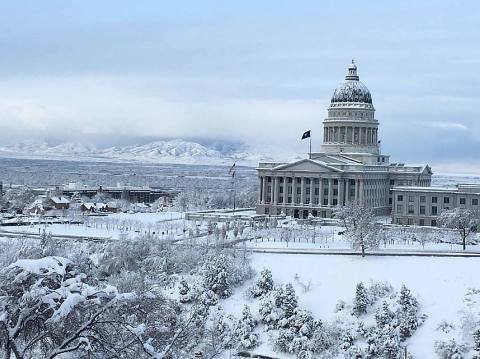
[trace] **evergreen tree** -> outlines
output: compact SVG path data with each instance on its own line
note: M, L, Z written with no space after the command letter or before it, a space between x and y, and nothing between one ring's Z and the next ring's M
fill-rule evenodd
M480 329L476 329L473 334L473 349L477 351L480 351Z
M394 318L394 314L390 309L387 302L384 301L381 308L378 309L375 315L375 317L376 323L379 328L381 328L389 324L392 320Z
M263 269L260 274L260 277L255 286L252 290L252 294L254 297L258 297L263 296L273 290L274 286L274 283L272 277L271 271L267 269Z
M357 316L360 316L367 313L367 311L368 297L367 292L362 282L361 282L357 284L356 289L356 294L354 299L353 308L353 314Z
M411 294L410 290L403 285L400 293L400 297L398 301L400 307L398 312L399 322L399 330L402 341L409 337L415 332L419 325L417 316L418 310L418 302L415 297Z
M291 283L290 283L285 286L285 288L284 295L282 301L281 307L284 311L285 315L285 318L289 318L293 316L298 305L295 291Z
M238 342L238 347L248 349L255 347L258 343L258 335L253 332L256 326L256 322L253 317L248 306L245 305L242 313L242 317L238 321L235 326L234 331L234 335Z

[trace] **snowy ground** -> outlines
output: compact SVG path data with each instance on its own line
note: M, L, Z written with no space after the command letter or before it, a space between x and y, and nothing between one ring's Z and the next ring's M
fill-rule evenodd
M265 268L271 269L275 282L284 284L289 282L293 283L299 298L299 304L313 312L315 316L324 320L331 320L335 317L334 308L339 298L349 303L354 296L355 286L358 282L387 281L399 290L403 283L417 295L422 307L422 312L428 315L428 319L407 343L409 352L413 353L415 358L426 359L434 358L434 341L444 336L436 330L439 323L444 320L458 326L459 312L463 307L463 299L468 287L480 287L480 281L476 273L480 263L479 258L381 257L318 256L277 254L253 254L253 266L258 272ZM258 303L245 297L245 290L253 283L250 282L237 290L234 295L223 303L226 312L239 314L245 302L252 307L252 313L258 313ZM273 353L265 342L256 352ZM311 289L305 293L300 282L305 284L311 281ZM297 273L300 278L297 282L294 278Z
M161 212L157 213L127 213L109 214L108 216L96 217L79 217L75 219L85 222L80 224L49 224L1 227L0 229L17 232L40 233L44 230L48 233L55 235L65 235L86 236L110 238L118 239L122 232L131 237L138 235L139 233L156 231L159 233L166 232L174 228L181 231L181 224L183 221L183 213L179 212Z

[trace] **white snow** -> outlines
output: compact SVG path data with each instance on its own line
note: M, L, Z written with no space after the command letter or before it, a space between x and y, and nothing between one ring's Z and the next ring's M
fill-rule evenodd
M354 295L356 284L361 281L365 283L385 281L391 283L398 291L403 283L419 298L422 313L428 314L427 320L408 342L408 350L413 353L415 358L424 359L434 358L434 341L443 335L435 330L442 320L455 323L459 321L459 311L464 307L463 298L469 287L478 287L480 283L476 274L480 259L476 258L398 257L367 257L289 254L253 254L253 265L258 273L264 268L269 268L272 272L275 282L283 284L290 282L294 285L301 306L311 310L315 316L324 320L331 320L335 317L334 308L338 300L351 301ZM251 281L235 292L233 296L222 303L226 313L238 314L245 302L252 307L252 313L258 313L258 303L245 297L245 289L253 283ZM311 289L305 293L300 284L294 280L295 274L299 275L299 282L306 283L311 282Z

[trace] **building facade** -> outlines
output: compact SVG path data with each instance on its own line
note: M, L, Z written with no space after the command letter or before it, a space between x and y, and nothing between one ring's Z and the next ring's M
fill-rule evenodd
M375 111L369 90L359 79L356 64L352 61L344 81L335 90L327 111L327 117L323 122L323 143L321 152L312 153L308 158L289 163L261 162L257 168L260 187L256 209L257 213L275 215L283 213L298 218L305 218L309 216L328 218L332 216L332 210L337 206L353 202L357 202L373 208L377 214L391 214L393 203L392 190L396 186L430 187L432 171L428 165L414 166L389 162L390 156L381 153L378 128L379 124L375 117Z
M460 184L453 188L429 187L409 187L401 186L393 188L393 204L392 217L393 223L403 225L433 226L437 226L437 217L442 211L457 208L464 208L477 211L480 210L480 185L472 185Z

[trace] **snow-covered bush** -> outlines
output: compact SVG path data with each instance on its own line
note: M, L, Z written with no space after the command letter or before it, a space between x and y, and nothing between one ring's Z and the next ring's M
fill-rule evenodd
M436 341L434 345L435 351L438 358L443 359L461 359L465 358L464 354L466 350L465 346L457 343L454 339L451 339L446 341Z

